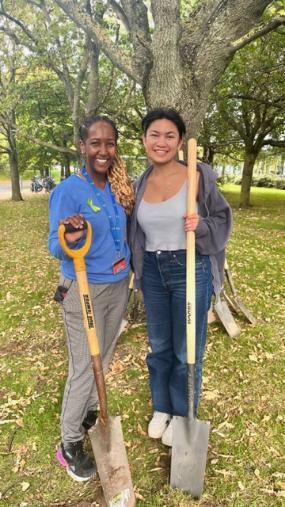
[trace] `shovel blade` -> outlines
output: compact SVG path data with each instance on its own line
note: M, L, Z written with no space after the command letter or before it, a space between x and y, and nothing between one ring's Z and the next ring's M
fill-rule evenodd
M214 303L214 309L219 318L226 330L228 334L231 338L235 338L239 335L241 331L239 327L236 323L230 311L226 302L220 299Z
M210 426L210 422L206 421L200 421L195 418L181 417L175 415L173 422L173 436L171 464L170 485L174 488L182 490L191 494L194 498L198 498L202 495L206 465Z
M108 507L133 507L136 503L128 461L121 426L120 417L112 417L108 416L108 421L104 424L99 417L97 423L88 431L98 471L106 503Z
M256 319L253 315L246 307L243 302L240 298L236 296L235 299L238 306L240 310L249 322L254 325L255 323L256 325Z

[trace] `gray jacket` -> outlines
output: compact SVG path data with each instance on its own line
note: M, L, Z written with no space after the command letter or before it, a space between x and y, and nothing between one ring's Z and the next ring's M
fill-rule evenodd
M224 271L225 247L230 235L232 226L232 213L229 204L218 190L215 183L217 176L209 166L203 163L197 163L197 169L200 174L199 184L198 205L198 212L201 217L195 232L196 246L197 251L201 254L210 256L213 279L214 294L219 295L223 283ZM136 289L140 289L142 276L143 264L143 259L145 248L145 236L137 220L137 212L145 190L147 179L153 168L151 165L138 179L135 183L136 200L129 227L129 243L132 254L132 262L134 273L134 285Z

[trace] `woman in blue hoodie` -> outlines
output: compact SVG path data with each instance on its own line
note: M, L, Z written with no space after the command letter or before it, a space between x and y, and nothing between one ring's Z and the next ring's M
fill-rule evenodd
M85 452L83 446L85 431L95 422L98 399L87 341L85 334L78 288L72 259L65 254L60 245L58 238L58 224L71 224L78 231L64 234L70 248L80 248L85 242L85 233L82 227L84 219L90 222L92 229L92 243L85 260L91 298L93 305L103 367L105 372L114 350L128 297L128 276L130 269L130 252L126 240L126 215L130 214L134 200L132 185L117 151L118 132L113 122L106 117L91 115L85 119L80 129L80 147L86 163L79 172L71 176L55 188L50 197L50 224L49 245L50 253L60 260L61 272L60 281L57 293L57 300L61 303L67 339L69 367L62 405L61 420L61 443L56 456L72 478L78 481L86 481L95 474L95 465Z
M217 294L221 291L223 276L224 250L231 231L232 214L228 203L215 186L216 175L206 164L197 164L197 194L196 213L186 217L187 190L187 170L186 165L177 161L177 153L181 146L186 131L184 121L175 110L168 108L158 108L149 112L142 120L143 140L147 155L152 164L135 183L136 201L131 221L129 239L131 246L136 289L142 289L147 319L148 334L151 351L147 357L154 414L148 428L148 433L151 438L162 438L163 444L172 446L172 424L171 420L173 415L186 416L188 412L187 401L186 317L186 231L195 231L196 247L196 354L194 411L198 410L202 378L202 366L207 334L207 315L213 291Z

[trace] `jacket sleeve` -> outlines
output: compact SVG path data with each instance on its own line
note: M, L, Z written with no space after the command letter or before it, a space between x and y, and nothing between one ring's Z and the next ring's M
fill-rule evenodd
M212 189L205 205L207 216L201 216L196 231L196 247L199 253L203 255L214 255L223 250L225 247L230 235L232 227L232 214L231 209L227 201L219 191L215 185L213 185Z
M77 206L69 192L65 192L59 184L50 195L49 206L50 228L48 242L49 252L55 257L60 260L64 260L69 258L62 249L58 237L58 231L59 221L67 217L79 212L78 206ZM83 238L75 243L69 244L68 246L75 249L80 248L84 243L85 239Z

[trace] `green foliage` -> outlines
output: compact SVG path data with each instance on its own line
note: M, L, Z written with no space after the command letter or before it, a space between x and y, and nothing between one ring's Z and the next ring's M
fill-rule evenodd
M16 79L14 85L8 88L0 105L0 115L14 104L17 120L17 146L20 172L29 171L38 172L64 162L65 158L62 153L39 143L46 143L50 145L74 149L74 127L76 132L75 111L79 113L79 120L83 117L87 108L90 93L91 61L86 50L88 41L84 35L53 1L49 0L44 4L28 3L23 0L19 0L15 6L13 1L5 1L5 9L11 17L5 20L5 25L17 40L18 44L13 50L13 56L17 61ZM140 87L130 82L122 72L114 68L108 59L101 53L99 58L97 86L94 107L96 113L110 115L117 123L120 130L120 152L124 155L135 157L143 152L140 140L140 118L145 106ZM102 18L107 7L97 2L92 8L92 15L99 18L112 37L116 35L117 26L114 19L108 17ZM84 61L88 59L79 91L78 111L74 109L74 101L77 90L77 83ZM138 172L140 163L133 159L134 163L128 164L128 168L131 173ZM2 33L3 47L12 48L9 36ZM119 40L126 50L131 46L126 35ZM70 156L73 165L76 161L76 157ZM3 71L8 80L7 70L4 66ZM12 17L19 20L19 23L13 23ZM20 25L26 28L23 31Z
M259 153L268 138L281 139L284 135L284 100L285 88L284 79L285 63L282 34L276 31L256 40L238 52L227 69L220 83L212 94L212 102L204 122L204 126L200 141L204 145L212 145L215 152L232 156L240 159L244 150Z

